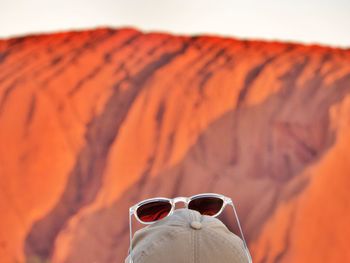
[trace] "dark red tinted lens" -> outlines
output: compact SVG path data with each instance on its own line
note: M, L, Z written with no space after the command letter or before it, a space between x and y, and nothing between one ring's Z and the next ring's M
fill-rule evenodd
M153 201L155 202L151 202L141 205L137 210L137 215L140 220L144 222L151 222L159 220L165 217L170 213L172 206L170 202L168 201Z
M198 211L200 214L205 215L210 215L208 216L216 215L221 209L223 205L223 200L219 198L215 197L199 197L189 201L191 202L187 205L189 209Z

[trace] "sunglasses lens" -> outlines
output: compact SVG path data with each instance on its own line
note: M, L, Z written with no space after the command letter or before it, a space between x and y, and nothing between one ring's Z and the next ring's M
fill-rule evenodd
M155 202L151 202L141 205L137 210L137 215L140 220L147 223L147 222L151 222L159 220L167 216L170 212L172 208L171 202L167 201L153 201Z
M212 216L217 214L221 209L223 205L223 200L217 197L199 197L189 201L191 202L187 205L189 209L198 211L200 214Z

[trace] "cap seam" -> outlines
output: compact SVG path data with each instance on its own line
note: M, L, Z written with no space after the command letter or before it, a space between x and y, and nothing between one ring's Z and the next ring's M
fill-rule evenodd
M195 237L195 233L192 228L190 228L191 230L190 229L191 235L191 243L192 241L191 247L193 248L192 251L193 255L192 253L192 260L190 260L194 263L196 263L196 250ZM190 224L193 220L194 222L194 217L192 211L191 213L189 209L189 214L190 222L187 222Z

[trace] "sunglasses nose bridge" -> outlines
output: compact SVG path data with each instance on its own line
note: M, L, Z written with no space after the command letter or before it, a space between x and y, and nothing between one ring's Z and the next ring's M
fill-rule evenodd
M183 197L177 197L173 199L173 204L175 205L177 203L181 202L185 203L186 206L186 208L189 201L189 198Z

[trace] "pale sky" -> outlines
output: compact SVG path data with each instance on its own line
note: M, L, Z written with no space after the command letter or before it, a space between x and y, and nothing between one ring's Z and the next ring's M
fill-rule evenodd
M33 33L65 31L75 29L88 29L105 26L117 28L126 26L130 26L147 31L159 31L182 34L211 34L251 39L276 40L309 43L346 47L350 47L350 0L219 0L213 1L205 0L70 0L0 0L0 38L5 38Z

